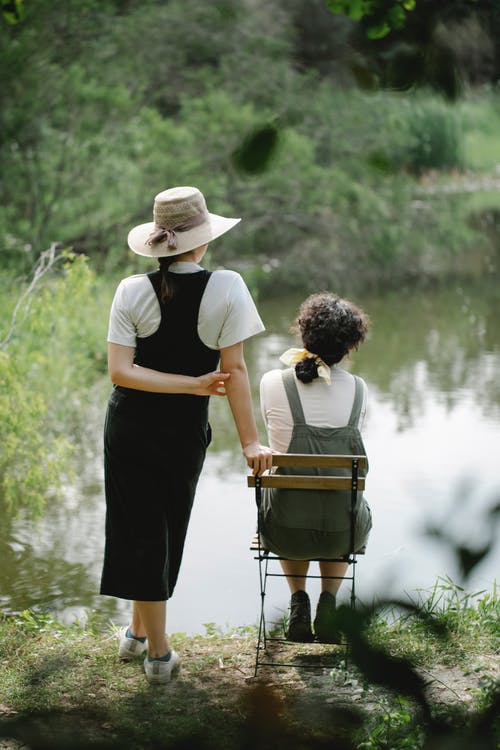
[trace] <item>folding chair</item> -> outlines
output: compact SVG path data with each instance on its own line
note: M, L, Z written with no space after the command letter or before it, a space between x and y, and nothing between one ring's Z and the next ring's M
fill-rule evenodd
M366 456L360 455L286 454L274 454L273 459L273 466L279 467L277 471L260 477L248 476L248 486L255 489L256 508L261 508L262 492L263 488L282 488L286 489L331 491L338 490L350 491L350 543L348 553L342 557L332 558L311 558L311 562L320 561L349 563L351 574L343 576L343 580L351 582L350 603L354 609L356 601L355 583L357 555L364 554L364 550L355 550L355 541L356 512L358 493L363 491L365 486L365 475L368 464ZM261 605L254 677L261 666L284 667L317 667L317 665L299 664L272 661L268 655L268 641L287 642L286 638L271 637L266 632L265 600L268 577L286 577L283 572L269 572L269 563L285 559L265 548L263 544L258 513L257 533L252 541L250 549L257 554L253 558L259 561L259 573ZM305 470L303 474L279 474L280 467L288 467L301 468ZM343 476L326 475L317 472L333 469L340 470ZM307 574L306 578L322 578L322 576ZM332 494L332 504L335 504L335 494Z

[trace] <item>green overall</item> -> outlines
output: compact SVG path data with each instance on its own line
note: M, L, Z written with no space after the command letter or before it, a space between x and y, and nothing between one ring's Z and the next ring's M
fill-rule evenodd
M269 489L264 491L259 516L260 530L264 545L274 553L284 557L300 560L340 557L349 554L350 542L350 514L351 496L349 491L329 491ZM363 398L363 382L355 376L355 397L348 424L342 427L331 428L317 427L306 424L292 368L282 372L282 376L294 424L292 436L287 452L299 454L349 454L366 455L358 425ZM359 551L365 546L372 523L370 509L362 493L358 493L355 528L355 550ZM350 470L282 467L280 473L297 474L346 475Z

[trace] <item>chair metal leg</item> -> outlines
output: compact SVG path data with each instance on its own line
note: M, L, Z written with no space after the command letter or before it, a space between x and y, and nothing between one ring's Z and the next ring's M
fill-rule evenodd
M350 599L351 608L355 610L356 596L355 584L356 566L356 555L353 553L351 562L352 568L351 596Z
M351 586L350 605L352 610L355 610L356 606L356 590L355 586L356 570L356 555L352 554L350 557L350 564L352 567L351 582ZM350 641L348 635L346 635L344 666L346 672L348 668L350 651L351 646Z
M261 652L266 650L267 646L266 624L265 615L265 600L267 579L268 561L267 555L264 560L260 549L259 552L259 575L260 583L261 609L259 621L259 628L254 677L256 677L260 662L260 658Z

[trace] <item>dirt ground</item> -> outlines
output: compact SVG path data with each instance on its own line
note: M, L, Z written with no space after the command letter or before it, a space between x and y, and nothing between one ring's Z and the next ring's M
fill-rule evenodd
M170 716L202 713L202 702L209 698L212 715L217 714L229 723L235 721L236 712L268 725L278 721L298 724L303 731L321 732L323 723L326 734L333 712L344 712L358 718L385 708L388 693L380 687L369 685L352 665L345 665L345 651L339 647L300 644L272 645L269 653L275 659L292 665L281 668L262 666L254 678L255 652L255 638L215 638L185 639L175 646L181 656L182 666L177 680L168 687L168 701ZM466 708L474 705L475 692L486 674L491 678L500 679L500 655L470 654L466 667L435 664L431 668L418 670L426 685L427 698L431 704L459 705ZM137 696L144 688L144 677L140 663L120 666L115 687L126 698ZM110 688L104 676L96 681L92 694L96 703L104 704ZM27 746L18 740L0 739L0 750L24 750ZM16 712L9 705L0 705L0 718L15 718ZM77 696L72 707L77 708L79 700ZM314 669L304 668L306 664L313 665Z

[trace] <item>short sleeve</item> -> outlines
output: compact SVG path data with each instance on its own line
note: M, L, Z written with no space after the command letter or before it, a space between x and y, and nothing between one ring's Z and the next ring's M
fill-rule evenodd
M367 386L365 382L362 378L358 378L361 380L363 388L363 398L360 412L360 416L358 424L358 428L362 431L364 427L366 420L367 409L368 399L368 390Z
M131 317L130 309L128 303L125 284L122 280L117 289L111 306L108 333L108 342L131 347L136 347L136 329Z
M198 323L198 331L201 339L210 348L219 349L231 346L265 330L264 326L248 289L243 279L238 273L228 270L219 270L212 273L201 302Z
M254 302L244 281L240 275L235 273L233 282L228 290L227 303L227 312L225 316L218 340L218 349L231 346L264 331L265 327L259 315Z

